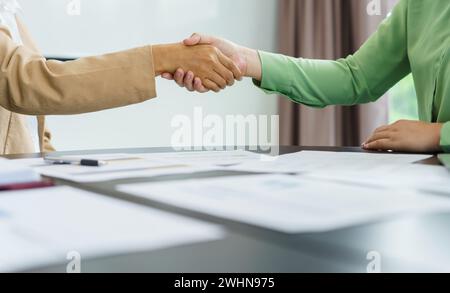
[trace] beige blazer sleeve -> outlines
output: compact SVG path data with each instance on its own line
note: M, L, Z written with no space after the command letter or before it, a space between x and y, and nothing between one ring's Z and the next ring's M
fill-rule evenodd
M29 115L58 115L87 113L142 102L156 96L155 85L155 76L151 46L143 47L101 56L83 58L69 62L47 61L42 55L24 46L17 46L12 40L7 27L0 26L0 106L12 112Z
M39 143L40 151L45 153L52 152L56 151L51 142L51 137L52 137L51 133L47 127L45 120L45 116L36 116L38 123L38 127ZM38 54L40 54L38 47L33 38L26 27L19 17L16 20L19 28L20 34L22 38L23 44L30 49L35 51ZM21 142L22 145L25 142L21 141Z

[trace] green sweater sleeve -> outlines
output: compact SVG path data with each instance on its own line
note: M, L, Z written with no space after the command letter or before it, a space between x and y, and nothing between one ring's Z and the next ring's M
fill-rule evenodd
M395 8L390 16L380 26L377 31L355 54L336 61L303 59L299 59L282 55L263 52L259 52L262 64L262 81L256 84L268 93L278 93L286 96L298 103L314 107L325 107L329 105L351 105L371 102L376 100L411 71L407 53L407 12L409 0L402 0Z
M441 136L440 145L442 149L445 153L450 153L450 122L448 122L444 124L441 132Z

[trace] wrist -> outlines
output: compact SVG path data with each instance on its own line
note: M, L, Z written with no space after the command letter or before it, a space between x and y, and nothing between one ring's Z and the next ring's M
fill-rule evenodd
M155 75L155 76L159 76L163 73L163 69L162 60L163 59L162 54L162 45L156 45L152 46L152 53Z
M441 140L441 135L443 128L444 124L440 123L434 123L433 126L434 131L434 135L435 139L434 140L435 150L439 152L442 151Z
M243 47L242 49L241 47L241 52L244 57L247 65L246 72L243 74L247 77L249 77L259 81L261 81L262 77L262 66L259 54L257 50L252 49Z
M163 73L173 73L177 69L172 66L173 60L177 54L173 52L175 51L180 44L164 44L162 45L154 45L152 48L153 60L154 66L155 76L159 76Z

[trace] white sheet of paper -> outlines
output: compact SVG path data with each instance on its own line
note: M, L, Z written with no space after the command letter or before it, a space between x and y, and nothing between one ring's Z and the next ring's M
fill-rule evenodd
M82 259L119 254L153 250L199 242L216 240L224 237L224 230L218 226L131 203L68 187L57 187L35 190L0 193L0 271L5 272L25 270L52 264L69 263L66 259L68 252L75 251L81 254Z
M110 161L114 162L115 161L134 160L139 159L143 159L138 155L129 154L121 153L115 153L113 154L88 154L83 156L79 155L64 156L65 158L78 159L83 159L100 160L109 162ZM14 162L25 166L34 168L48 166L48 164L44 162L43 158L30 158L26 159L20 159L12 160Z
M306 174L307 177L325 180L335 181L353 184L364 184L375 187L393 187L408 188L422 190L438 187L450 189L450 173L445 167L439 166L416 164L382 164L366 170L319 170Z
M32 182L41 180L39 174L35 172L30 168L26 166L23 166L12 161L0 158L0 185L10 184L25 183Z
M359 171L365 171L378 166L388 164L408 164L427 159L431 157L430 155L420 155L373 153L330 152L312 151L303 151L295 153L288 154L277 157L272 161L259 161L247 162L236 166L228 167L229 170L256 172L283 173L294 173L309 172L319 170L335 170L342 171L346 170Z
M185 164L195 166L228 166L241 164L247 162L253 162L261 160L261 155L259 154L243 150L231 150L229 151L203 151L181 152L155 153L141 154L142 158L152 159L156 159L181 164Z
M33 167L37 173L45 176L83 183L113 180L128 178L153 177L158 176L180 174L189 174L193 173L220 170L225 166L240 164L244 162L257 161L262 157L258 154L241 150L234 150L232 151L219 151L185 152L152 153L130 154L85 155L75 156L70 156L70 158L102 160L107 161L108 165L100 167L90 167L71 165L47 165L42 158L16 160L17 162L26 166Z
M198 166L193 166L182 162L178 162L161 159L156 156L152 158L146 158L141 154L110 154L108 155L99 155L71 156L71 158L81 158L101 160L105 160L109 164L99 167L90 167L75 165L52 165L46 164L42 158L16 160L17 163L33 167L36 172L44 176L55 178L64 179L69 181L85 183L105 181L129 178L151 177L176 174L188 174L198 172L214 171L220 168L216 167Z
M378 189L327 182L326 184L320 181L302 179L296 176L280 175L251 175L212 179L192 180L177 182L134 184L118 186L120 191L172 205L251 224L288 233L319 232L375 221L405 213L423 213L439 211L450 211L450 200L444 197L432 196L427 196L411 191L391 189Z

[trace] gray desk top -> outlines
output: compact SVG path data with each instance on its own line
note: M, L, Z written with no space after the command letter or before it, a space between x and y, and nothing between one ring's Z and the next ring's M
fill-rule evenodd
M231 272L362 272L366 272L369 261L367 257L368 253L374 251L381 257L382 271L393 272L450 271L450 234L447 230L450 226L450 214L402 217L394 218L381 222L325 233L294 235L288 235L176 208L117 192L114 187L118 184L192 178L199 178L236 175L246 176L246 173L226 172L209 172L190 175L166 176L156 178L120 180L104 183L84 184L82 185L60 181L56 183L73 186L145 205L223 225L229 230L229 235L223 240L155 251L87 260L83 260L82 267L83 272L212 272L220 273ZM63 154L104 153L134 153L171 151L166 148L152 148L148 149L130 149L70 152ZM303 150L344 151L361 151L356 148L315 148L281 147L282 154ZM36 272L65 272L65 265L38 269ZM436 158L418 163L425 164L440 164ZM13 158L35 157L40 155L7 156Z

